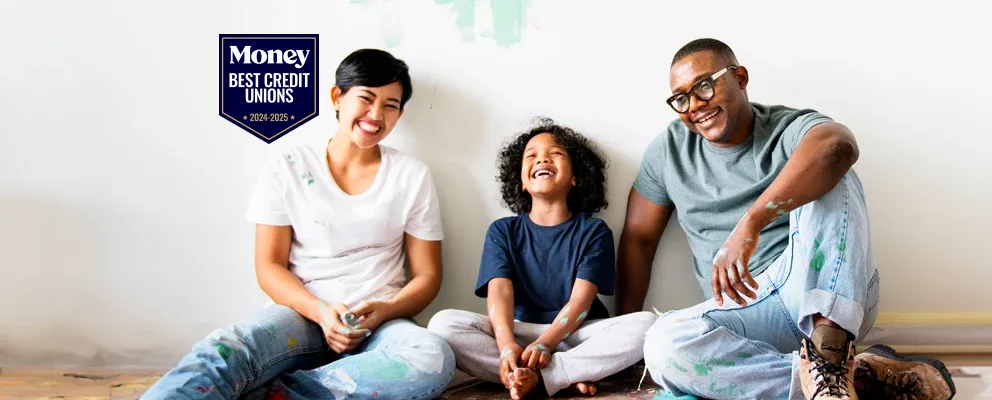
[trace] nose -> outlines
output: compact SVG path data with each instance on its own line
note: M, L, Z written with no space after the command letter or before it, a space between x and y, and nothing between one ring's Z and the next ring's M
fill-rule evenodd
M379 105L372 104L369 108L368 115L371 119L375 120L379 120L383 113L382 111L382 107Z
M707 101L700 100L693 95L689 95L690 105L688 113L691 115L708 103Z

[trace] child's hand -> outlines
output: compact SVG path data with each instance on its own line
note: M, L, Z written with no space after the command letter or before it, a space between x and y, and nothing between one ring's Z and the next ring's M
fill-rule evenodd
M528 346L524 351L521 357L521 361L525 367L532 369L541 369L547 366L550 361L551 354L548 346L542 343L536 342Z
M525 351L514 342L503 347L500 352L499 375L501 381L509 390L510 386L510 379L509 375L518 367L518 362L521 358L521 354Z

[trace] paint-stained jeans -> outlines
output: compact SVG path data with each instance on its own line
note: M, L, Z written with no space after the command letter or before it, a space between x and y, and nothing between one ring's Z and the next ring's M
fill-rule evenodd
M201 341L153 386L143 395L141 399L237 399L427 399L439 396L449 383L454 373L455 361L449 345L440 337L406 319L399 319L385 322L349 354L339 355L329 348L318 325L285 306L270 305L247 319L228 328L216 330Z
M819 313L856 335L859 342L874 325L879 295L879 277L874 260L865 198L860 180L852 170L826 195L791 212L790 217L790 239L787 249L766 271L755 278L759 285L757 300L747 299L749 305L742 307L725 297L724 306L717 306L713 298L693 307L664 314L646 333L645 360L653 380L675 395L691 394L712 399L758 398L763 399L803 399L798 377L800 339L811 334L814 316Z

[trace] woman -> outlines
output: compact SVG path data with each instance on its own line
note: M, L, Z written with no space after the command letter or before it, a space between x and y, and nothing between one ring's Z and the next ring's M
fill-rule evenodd
M438 201L430 171L424 163L380 143L392 131L412 93L407 64L382 50L363 49L350 54L339 66L331 93L339 129L325 146L292 148L268 164L258 182L245 216L256 224L255 268L259 284L274 302L243 322L211 333L144 395L143 399L176 398L430 398L439 395L449 383L455 368L453 353L444 340L413 323L412 318L430 303L440 289L442 229ZM404 256L410 265L410 280L404 275Z

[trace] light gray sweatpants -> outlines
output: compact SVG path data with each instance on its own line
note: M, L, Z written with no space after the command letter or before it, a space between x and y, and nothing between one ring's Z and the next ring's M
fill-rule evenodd
M585 322L553 350L549 364L541 371L547 392L551 396L577 382L595 382L621 371L642 359L645 333L656 320L656 315L649 312L639 312L616 317ZM450 309L438 312L429 322L428 330L444 338L449 344L455 355L457 368L477 378L496 383L501 383L498 375L500 356L492 326L487 316L467 311ZM517 342L523 349L538 338L549 325L514 321L513 332Z

